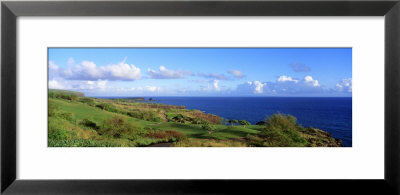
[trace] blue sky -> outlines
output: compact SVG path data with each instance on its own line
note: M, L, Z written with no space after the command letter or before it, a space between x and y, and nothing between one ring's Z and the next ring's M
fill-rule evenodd
M65 89L83 92L88 96L319 96L351 96L352 90L352 48L49 48L48 52L49 64L49 88Z

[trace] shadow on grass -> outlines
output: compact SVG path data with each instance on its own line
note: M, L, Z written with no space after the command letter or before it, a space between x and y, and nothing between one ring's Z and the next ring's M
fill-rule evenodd
M239 129L232 129L226 128L228 129L223 129L218 131L218 132L223 133L230 134L240 137L244 137L249 134L254 134L256 133L246 132Z

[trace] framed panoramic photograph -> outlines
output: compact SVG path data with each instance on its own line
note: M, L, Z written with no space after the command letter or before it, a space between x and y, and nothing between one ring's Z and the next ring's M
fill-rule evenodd
M49 48L48 137L48 147L88 147L92 146L103 147L255 147L352 147L352 48L346 48ZM137 61L134 66L130 59Z
M349 194L360 193L399 194L399 93L399 46L400 6L398 0L376 1L363 0L336 1L217 1L1 1L1 193L8 194L250 194L265 190L282 194L306 193L315 194Z

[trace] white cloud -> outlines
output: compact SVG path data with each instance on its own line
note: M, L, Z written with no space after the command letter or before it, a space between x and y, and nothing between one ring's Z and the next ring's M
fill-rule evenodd
M315 80L311 77L313 76L305 76L304 81L306 82L304 83L310 84L315 87L319 87L320 85L318 80Z
M264 90L267 85L267 83L265 83L258 81L248 81L248 82L238 85L236 90L235 92L239 94L245 95L256 94L262 94L265 92Z
M77 88L84 90L104 90L106 87L106 85L108 81L106 80L99 80L97 81L87 81L78 83L78 87Z
M313 94L324 93L324 91L320 85L318 80L313 79L311 76L305 76L303 80L298 80L286 75L278 76L278 79L274 82L249 81L245 83L238 85L236 91L232 92L240 95L249 95L253 94L266 95L290 95L294 96L299 95L303 95L307 96Z
M216 91L220 91L221 90L218 84L219 84L219 80L214 80L213 82L213 86Z
M279 77L278 77L277 81L280 82L293 82L297 83L299 81L297 80L292 78L292 77L284 75L283 75Z
M150 69L147 70L147 72L150 76L151 78L156 79L175 79L182 78L186 75L192 75L192 73L188 71L173 70L169 70L164 66L160 66L158 71Z
M227 72L237 78L243 78L245 76L241 71L237 70L230 70Z
M85 91L103 91L107 89L107 85L108 81L106 80L100 80L94 81L86 80L88 81L74 80L54 79L49 81L49 88L54 89L64 89L68 90Z
M56 65L54 61L49 61L49 69L52 70L58 70L59 69L58 65Z
M253 83L255 87L254 92L259 94L263 93L263 87L267 85L266 83L262 83L259 81L254 81Z
M51 78L56 77L60 77L67 80L87 80L91 81L102 80L134 80L141 79L141 73L139 68L132 64L130 65L125 62L125 60L116 64L111 64L104 66L97 66L94 62L88 61L83 61L78 64L74 64L73 65L74 61L71 57L67 62L69 67L65 68L61 68L54 63L53 61L49 61L49 77Z
M123 80L133 80L140 79L141 77L141 75L140 68L137 67L132 64L133 65L130 65L124 62L119 62L121 63L111 65L104 67L104 70L105 72L110 74L109 77L110 78L115 78L115 81L118 77L119 78Z
M336 84L336 86L335 86L337 91L342 92L347 92L351 93L352 91L352 78L346 78L348 79L343 79L339 82L341 83Z
M52 89L65 89L65 87L60 83L56 80L50 80L48 83L49 88Z

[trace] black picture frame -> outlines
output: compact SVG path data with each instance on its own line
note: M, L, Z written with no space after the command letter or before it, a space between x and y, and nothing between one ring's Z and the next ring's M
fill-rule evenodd
M314 0L288 0L228 1L224 0L192 1L188 0L130 1L1 1L1 8L1 174L1 193L8 194L248 194L263 193L296 194L300 193L315 194L360 194L364 193L383 194L400 194L400 189L400 119L400 90L400 5L399 0L342 0L338 1ZM385 16L385 146L385 174L383 180L24 180L16 179L16 145L17 85L16 36L17 30L16 21L18 16Z

